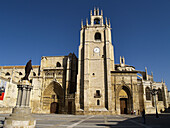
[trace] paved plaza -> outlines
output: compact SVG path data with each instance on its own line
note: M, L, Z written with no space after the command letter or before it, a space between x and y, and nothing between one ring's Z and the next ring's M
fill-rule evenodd
M159 118L156 118L155 115L146 115L146 124L143 124L143 120L141 116L129 115L119 115L107 116L87 115L69 115L51 114L33 114L33 117L37 120L36 124L36 128L74 128L72 127L79 128L123 128L143 128L141 127L150 128L169 128L170 126L170 114L163 114L159 115ZM9 116L9 114L0 114L0 127L2 128L4 123L5 117Z

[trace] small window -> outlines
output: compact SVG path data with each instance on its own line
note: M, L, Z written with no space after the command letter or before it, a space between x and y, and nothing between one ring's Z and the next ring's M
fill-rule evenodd
M101 40L101 35L98 31L96 34L95 32L95 40Z
M100 100L97 100L97 105L100 105Z
M36 76L36 74L37 73L33 72L33 76Z
M56 67L61 67L61 66L60 62L57 62Z
M145 91L146 95L146 100L151 100L151 93L149 87L146 87Z
M10 73L8 72L4 75L6 76L10 76Z
M99 18L95 18L94 20L94 24L100 24L100 19Z
M162 91L159 87L158 92L158 101L163 101L162 95Z
M55 95L52 95L52 99L55 99Z
M19 72L19 75L23 75L22 72Z
M93 77L95 74L96 73L92 73Z
M96 96L100 96L100 90L96 90Z

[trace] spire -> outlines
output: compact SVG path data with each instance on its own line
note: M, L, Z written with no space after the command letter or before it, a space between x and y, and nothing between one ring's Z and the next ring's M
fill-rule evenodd
M90 14L92 17L92 10L90 10Z
M110 26L111 28L110 19L108 19L109 24L109 28Z
M145 71L147 75L147 67L145 67Z
M94 6L94 15L96 15L96 8Z
M83 20L81 20L81 28L83 28Z
M88 27L88 18L86 18L86 24Z
M123 55L123 63L125 66L125 59Z
M108 25L107 21L107 17L105 17L105 21L106 27Z
M120 58L120 65L122 63L121 59L121 55Z
M1 76L2 68L1 66L0 72L0 76Z
M101 10L101 15L103 15L103 10Z
M99 15L99 8L97 8L97 15Z
M145 67L145 72L146 80L148 80L148 78L147 67Z

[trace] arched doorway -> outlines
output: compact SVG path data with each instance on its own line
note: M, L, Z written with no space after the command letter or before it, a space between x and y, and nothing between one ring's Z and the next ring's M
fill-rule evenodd
M55 114L59 113L59 103L55 102L52 102L50 106L50 113L57 113Z
M43 104L42 109L44 113L60 113L62 112L61 108L62 110L63 102L64 102L63 98L63 94L64 94L62 86L59 83L55 82L51 82L46 88L43 93Z
M131 96L129 87L125 86L121 86L118 90L117 101L118 110L120 114L129 114L130 113L132 104L130 103L132 103L131 100Z
M127 102L128 96L124 89L121 89L119 93L120 105L120 110L121 114L127 114Z

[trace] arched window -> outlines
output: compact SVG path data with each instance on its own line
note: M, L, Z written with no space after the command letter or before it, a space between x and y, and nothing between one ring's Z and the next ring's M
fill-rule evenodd
M96 96L100 96L100 90L96 90Z
M4 75L6 76L10 76L10 73L8 72Z
M158 92L158 101L163 101L162 92L162 91L159 87Z
M36 74L37 73L33 72L33 76L36 76Z
M97 100L97 105L100 105L100 100Z
M23 75L22 72L19 72L19 75Z
M146 100L151 100L151 95L149 87L146 87L145 91L146 95Z
M60 62L57 62L56 67L61 67L61 66Z
M98 32L96 32L95 35L95 40L101 40L101 34Z
M100 24L100 19L99 18L95 18L94 20L94 24Z

